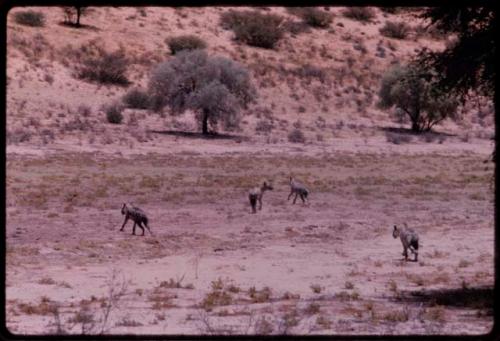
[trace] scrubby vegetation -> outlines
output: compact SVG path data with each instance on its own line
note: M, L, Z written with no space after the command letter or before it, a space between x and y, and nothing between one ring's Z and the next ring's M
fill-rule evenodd
M379 32L383 35L390 38L400 39L404 39L407 38L409 33L410 33L411 29L409 25L403 22L396 22L388 21L383 27L379 29Z
M291 7L287 9L292 13L298 16L307 24L313 27L324 28L329 27L333 19L333 15L332 14L315 7Z
M187 50L199 49L203 49L207 47L207 43L198 37L193 35L183 35L181 36L174 37L166 39L166 42L170 49L172 54L174 55L180 51Z
M123 112L123 107L120 103L116 102L112 103L104 106L103 108L106 114L107 121L110 123L115 124L119 124L123 121L123 117L122 110Z
M343 11L342 14L346 17L355 20L363 22L371 22L374 18L376 14L374 10L372 8L366 7L349 7Z
M27 10L29 11L23 11L17 12L14 14L14 18L16 22L16 23L27 26L36 27L43 27L45 24L45 17L43 13L31 10Z
M128 60L123 49L119 49L113 52L106 51L103 46L94 42L83 45L76 53L78 56L76 68L76 73L78 77L87 80L104 84L125 85L129 84L128 78L126 77L126 73L128 65Z
M288 135L288 139L290 142L297 143L303 143L306 141L305 137L303 133L300 129L293 129Z
M150 105L150 99L148 94L145 90L138 88L133 88L128 91L123 97L122 99L124 103L128 108L141 109L148 109Z
M233 30L236 40L243 42L251 46L259 47L269 49L273 49L283 36L284 31L283 27L284 19L280 16L272 14L264 14L257 11L239 11L231 10L221 14L221 24L224 28Z

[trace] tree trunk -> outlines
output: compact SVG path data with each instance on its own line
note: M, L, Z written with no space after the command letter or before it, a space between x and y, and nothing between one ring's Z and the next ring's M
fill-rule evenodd
M203 111L202 124L202 134L204 135L208 135L208 111L204 109Z
M413 121L412 124L411 130L414 132L418 133L419 131L420 133L420 127L417 122Z
M81 13L81 9L80 7L76 7L77 17L76 23L76 27L80 27L80 21Z

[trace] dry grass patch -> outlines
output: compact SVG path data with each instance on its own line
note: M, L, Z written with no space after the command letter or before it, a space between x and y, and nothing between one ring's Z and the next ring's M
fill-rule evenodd
M53 314L56 308L55 303L45 296L43 296L38 304L24 303L19 303L18 308L21 313L28 315L49 315Z

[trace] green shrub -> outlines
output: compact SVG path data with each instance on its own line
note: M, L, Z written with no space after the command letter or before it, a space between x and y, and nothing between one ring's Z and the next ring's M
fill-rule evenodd
M273 48L283 36L283 29L282 24L284 20L281 16L270 14L263 14L257 11L237 11L231 10L221 15L221 23L222 27L233 30L236 39L249 45L269 49Z
M388 21L383 27L379 29L379 32L383 35L390 38L401 39L406 39L410 31L410 26L407 24L403 22L394 22Z
M43 13L30 10L26 11L24 11L15 13L14 15L14 19L16 23L21 24L27 26L37 27L41 27L45 25L45 17Z
M106 116L108 122L114 124L121 124L123 117L122 110L123 112L123 107L120 103L116 102L110 104L105 106L104 109Z
M300 16L304 22L313 27L323 28L327 28L331 23L333 19L333 14L318 9L313 7L307 7L302 10Z
M77 76L80 78L105 84L127 85L129 82L125 74L128 63L128 60L123 49L120 49L114 52L107 52L103 47L96 44L89 43L82 46L78 53L80 56L79 64L77 66Z
M300 129L293 129L288 135L288 140L293 143L304 143L305 141L305 137L303 133Z
M150 99L146 91L143 90L138 88L134 88L130 90L123 96L123 102L128 108L141 109L148 109L150 105Z
M178 52L184 50L203 49L207 47L207 44L200 38L196 36L192 35L184 35L180 36L174 37L166 39L166 42L169 47L171 51L172 55L174 55Z
M348 18L359 21L365 22L369 22L375 17L375 13L373 9L366 7L350 7L343 11L343 15Z

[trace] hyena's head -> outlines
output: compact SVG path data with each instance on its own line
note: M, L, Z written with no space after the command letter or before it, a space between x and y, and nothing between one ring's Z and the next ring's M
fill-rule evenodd
M392 233L394 238L398 238L400 234L400 230L398 229L396 225L394 225L393 233Z
M121 211L122 215L125 215L126 214L126 210L127 206L126 203L123 203L123 205Z
M265 181L264 180L262 189L265 190L273 190L273 187L271 182L269 181Z

